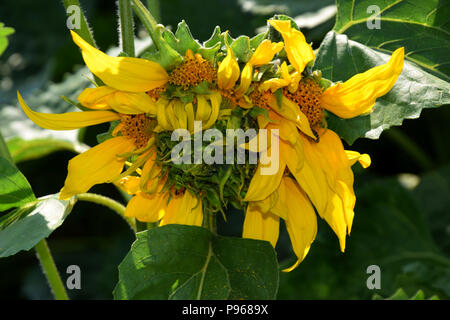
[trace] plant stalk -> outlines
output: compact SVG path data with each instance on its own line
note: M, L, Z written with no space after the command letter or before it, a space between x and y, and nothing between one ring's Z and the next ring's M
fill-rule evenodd
M118 0L119 12L119 21L120 27L121 41L122 51L127 54L130 58L135 56L134 33L134 29L133 12L132 12L130 0Z
M34 247L37 253L37 256L40 261L43 271L48 281L50 287L56 300L69 300L67 293L56 266L45 239L43 239Z

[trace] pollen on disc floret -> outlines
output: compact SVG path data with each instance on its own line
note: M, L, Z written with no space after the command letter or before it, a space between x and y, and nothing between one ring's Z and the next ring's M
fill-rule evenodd
M185 56L184 61L171 72L169 76L169 83L175 85L183 87L186 90L192 87L199 85L201 82L206 81L210 83L216 81L217 75L217 71L213 64L206 60L199 54L194 55L192 51L188 50Z
M315 126L321 123L322 119L324 115L324 109L321 104L321 97L323 90L314 80L310 78L306 78L301 80L296 91L292 93L286 88L283 89L283 93L285 97L294 102L299 106L301 111L305 114L308 119L311 126Z
M138 114L134 115L122 115L121 126L120 130L123 136L128 137L134 141L136 148L142 148L146 146L150 138L150 133L151 119L144 114Z

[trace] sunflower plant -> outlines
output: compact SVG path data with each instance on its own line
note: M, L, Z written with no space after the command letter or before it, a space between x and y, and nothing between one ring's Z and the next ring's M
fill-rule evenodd
M116 299L272 299L276 297L279 271L289 272L298 267L314 247L318 218L323 219L337 236L337 250L344 252L353 224L356 199L352 167L358 163L365 169L371 165L370 155L347 149L341 140L347 119L361 119L371 115L378 100L396 87L404 69L405 48L401 46L377 57L377 63L342 79L327 76L329 68L339 68L332 59L323 61L334 50L331 44L339 35L330 33L319 50L314 50L292 18L278 14L267 20L267 30L253 37L241 36L236 38L217 26L209 40L202 42L195 39L183 20L174 31L158 23L139 0L119 1L122 53L118 56L108 55L97 48L87 25L68 31L93 76L91 87L83 88L76 101L65 100L81 110L61 114L36 112L18 92L18 102L23 111L36 125L49 130L73 130L104 123L110 123L110 130L98 136L98 144L70 159L64 184L57 195L36 199L24 177L12 165L0 159L21 188L20 202L2 204L1 210L18 208L1 217L2 236L11 246L1 250L2 257L35 246L42 260L49 256L44 238L61 223L77 201L90 201L104 205L119 213L136 233L136 240L119 267L119 280L113 294ZM50 206L59 207L59 221L48 231L33 235L32 215ZM291 264L280 267L277 262L276 249L280 228L286 228L296 258ZM243 215L242 238L223 237L217 233L216 219L226 220L232 214ZM133 32L133 11L143 24L153 44L136 56ZM93 185L113 183L127 200L126 207L105 196L89 193ZM56 271L42 263L57 298L67 298ZM19 229L31 235L23 246L12 243ZM6 191L14 192L11 183Z

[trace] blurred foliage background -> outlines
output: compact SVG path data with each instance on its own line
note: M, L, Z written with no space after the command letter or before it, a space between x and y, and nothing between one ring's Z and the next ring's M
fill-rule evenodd
M278 299L370 299L375 294L384 297L391 296L398 288L402 288L410 296L423 289L426 297L437 295L441 300L450 298L450 152L448 141L450 134L450 110L448 106L433 110L424 110L419 120L405 120L403 125L383 132L379 140L358 139L350 148L372 155L372 166L364 171L359 167L355 169L357 201L353 228L345 254L340 253L337 239L328 226L320 220L318 236L306 260L294 272L281 274ZM90 83L82 76L87 73L79 51L71 40L67 28L64 8L59 1L42 1L23 0L0 2L0 22L15 29L8 48L0 59L0 127L11 146L18 145L12 152L20 155L20 137L26 139L35 138L77 140L91 146L96 144L96 135L107 130L107 124L91 127L78 133L51 133L38 129L27 122L16 104L15 92L19 89L31 106L62 113L72 107L60 98L62 94L73 99ZM79 202L61 227L50 236L48 242L63 278L67 279L66 268L73 264L79 265L82 273L82 290L68 290L72 299L110 299L118 277L117 266L128 251L135 236L122 219L103 207ZM252 37L274 13L284 13L296 18L306 37L316 49L325 35L334 25L336 8L333 0L212 0L208 1L166 0L159 3L159 12L155 11L160 22L173 28L183 19L187 22L194 36L201 41L207 40L216 24L229 31L234 38L243 33ZM51 295L33 250L0 260L0 299L52 299ZM56 145L42 156L23 155L17 165L31 183L37 197L58 192L65 180L67 161L75 155L73 147ZM118 45L115 1L107 0L80 1L99 46L103 51ZM219 234L241 236L243 217L242 212L229 212L226 225L219 217ZM282 225L277 251L281 266L286 266L294 261L287 234ZM381 290L368 290L366 268L374 264L381 267ZM124 202L122 197L112 185L101 185L93 188L92 192L104 194ZM135 28L138 36L143 34L139 23Z

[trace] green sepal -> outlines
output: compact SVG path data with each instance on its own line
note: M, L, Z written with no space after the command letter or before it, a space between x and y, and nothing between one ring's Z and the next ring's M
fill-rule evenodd
M213 33L209 39L203 43L203 47L206 48L212 48L216 46L218 44L222 45L222 41L221 34L222 34L221 30L219 26L216 26L213 32Z
M170 44L164 37L163 39L162 30L162 26L155 31L155 36L158 40L158 47L159 51L155 52L147 52L142 55L142 58L153 61L159 63L162 67L168 71L170 71L177 66L183 62L183 58ZM168 33L165 30L164 33Z
M265 38L266 39L269 33L268 29L266 32L260 33L252 38L250 40L250 45L251 49L255 50L262 42Z
M177 31L176 31L175 35L169 30L166 29L163 34L164 40L183 57L188 49L190 49L196 54L201 47L201 46L193 37L186 22L183 19L178 25Z
M240 36L236 39L235 39L233 43L231 43L230 47L235 55L238 59L240 62L247 63L250 59L253 53L250 46L250 38L247 36Z
M112 138L112 133L115 128L120 122L120 120L116 120L111 122L108 131L97 135L96 137L99 144L108 140Z
M280 88L278 89L274 92L275 99L276 97L277 104L281 109L282 104L283 90L284 89Z

